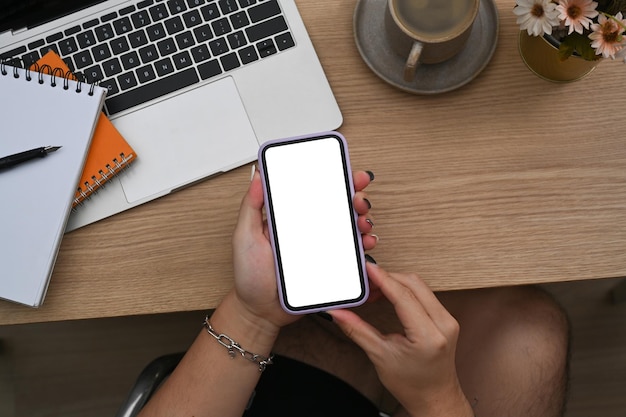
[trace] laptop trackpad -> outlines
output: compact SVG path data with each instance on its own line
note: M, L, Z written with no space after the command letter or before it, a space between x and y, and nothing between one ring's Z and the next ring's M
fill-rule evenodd
M113 122L139 155L131 167L120 179L127 201L131 203L156 194L165 194L176 188L211 175L237 167L254 159L259 146L234 82L230 76L213 83L190 91L117 119Z

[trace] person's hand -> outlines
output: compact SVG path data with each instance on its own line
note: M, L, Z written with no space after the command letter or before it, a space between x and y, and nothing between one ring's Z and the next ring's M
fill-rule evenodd
M455 354L459 328L458 323L441 304L432 292L420 278L413 274L388 273L378 266L368 262L367 270L370 280L392 304L403 327L403 334L383 334L349 310L330 311L334 321L348 336L364 350L374 365L381 381L410 414L416 416L473 416L472 410L460 387L455 365Z
M234 296L252 317L267 321L279 328L297 320L299 316L287 314L281 307L279 302L273 255L266 222L263 215L263 206L264 200L261 180L259 172L255 172L248 190L242 201L237 224L233 237L233 255L235 282ZM366 251L374 248L377 242L377 237L371 234L373 223L369 214L371 206L364 191L374 177L363 170L352 173L355 192L353 203L358 215L358 226L363 236L363 244Z

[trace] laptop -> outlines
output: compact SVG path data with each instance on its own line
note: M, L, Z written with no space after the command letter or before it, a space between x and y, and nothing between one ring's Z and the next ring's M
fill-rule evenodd
M268 140L337 129L342 123L342 116L296 6L293 0L0 0L0 58L20 58L24 66L31 64L50 49L55 50L74 71L89 82L99 81L108 91L104 111L139 155L128 170L113 180L70 216L67 231L75 229L168 194L196 182L230 170L255 160L260 145Z

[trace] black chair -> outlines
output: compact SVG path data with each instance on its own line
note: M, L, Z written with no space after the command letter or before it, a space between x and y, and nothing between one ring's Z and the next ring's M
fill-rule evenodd
M184 355L184 352L180 352L162 356L155 359L151 362L142 370L126 400L117 412L116 417L134 417L138 415L140 411L161 384L172 372L176 367Z

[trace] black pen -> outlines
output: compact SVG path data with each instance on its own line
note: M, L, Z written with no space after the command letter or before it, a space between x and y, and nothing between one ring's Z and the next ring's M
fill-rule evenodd
M47 156L49 153L54 152L61 148L61 146L44 146L46 147L41 147L0 158L0 169L5 169L30 160L36 158L41 158Z

